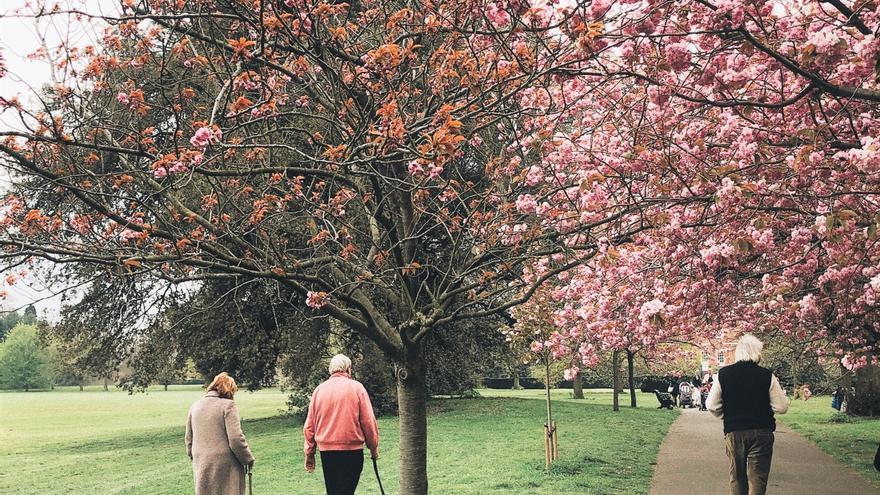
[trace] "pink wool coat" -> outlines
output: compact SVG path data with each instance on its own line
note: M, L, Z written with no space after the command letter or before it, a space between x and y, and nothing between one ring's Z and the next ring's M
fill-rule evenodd
M254 459L242 431L238 412L233 400L220 398L216 391L211 391L191 406L187 420L185 439L187 453L192 460L196 495L243 495L245 491L244 466L251 463Z

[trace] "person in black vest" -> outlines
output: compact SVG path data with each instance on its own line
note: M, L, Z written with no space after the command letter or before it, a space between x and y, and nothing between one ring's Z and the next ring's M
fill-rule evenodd
M736 363L721 368L706 401L706 408L718 418L723 419L726 450L729 460L731 495L765 495L773 451L775 424L774 414L783 414L788 410L789 401L777 378L770 370L759 366L763 344L754 335L746 334L740 339L735 352Z

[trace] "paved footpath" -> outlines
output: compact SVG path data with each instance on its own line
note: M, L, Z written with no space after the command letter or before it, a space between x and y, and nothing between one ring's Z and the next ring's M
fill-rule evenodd
M728 465L724 447L722 422L709 413L693 409L685 409L672 425L661 446L651 486L651 495L693 494L722 495L728 494ZM856 473L825 454L801 435L779 423L775 437L774 452L767 495L866 495L880 493Z

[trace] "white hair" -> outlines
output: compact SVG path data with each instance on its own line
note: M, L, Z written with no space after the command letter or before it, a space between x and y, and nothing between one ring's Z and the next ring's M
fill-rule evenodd
M745 334L741 338L737 345L735 352L735 359L737 362L744 361L751 361L756 363L760 362L763 344L760 340L753 335L749 334Z
M336 354L331 360L329 366L329 373L332 374L338 372L350 372L352 364L350 358L342 354Z

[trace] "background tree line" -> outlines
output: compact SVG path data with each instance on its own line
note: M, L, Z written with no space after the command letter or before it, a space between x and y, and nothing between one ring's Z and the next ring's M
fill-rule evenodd
M165 385L193 381L209 381L217 372L228 371L248 390L280 385L291 390L292 395L308 398L313 388L327 376L326 365L330 356L340 351L353 357L356 377L369 389L378 413L388 413L397 410L395 370L374 343L339 323L313 313L296 294L272 282L259 279L241 283L218 279L155 296L167 299L167 309L151 316L146 294L157 291L155 286L115 277L91 284L78 301L64 305L59 323L38 322L32 305L21 315L12 311L0 321L11 328L23 321L15 332L33 350L28 366L40 379L32 382L21 371L2 374L20 377L3 384L3 388L47 388L52 385L81 385L111 377L122 387L134 392L156 384ZM506 358L507 346L499 330L503 322L487 317L474 325L450 325L430 337L425 345L428 356L428 388L432 395L469 395L494 365ZM26 352L17 344L5 350L20 357Z

